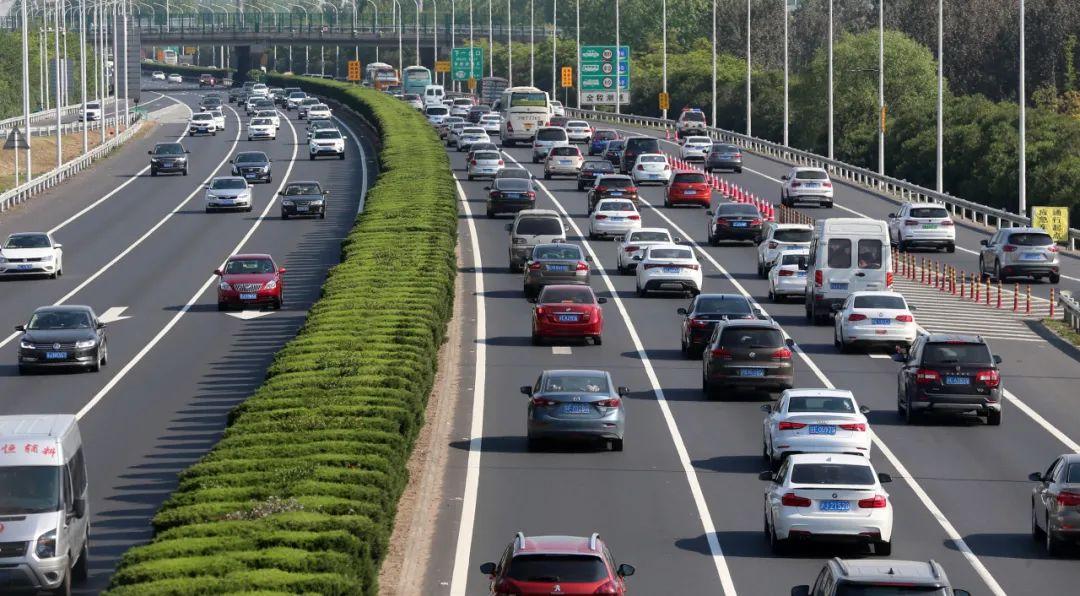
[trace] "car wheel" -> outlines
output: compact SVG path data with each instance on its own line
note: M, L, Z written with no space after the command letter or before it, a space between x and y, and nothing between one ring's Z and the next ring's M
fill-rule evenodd
M344 160L345 158L345 153L343 152L339 154L339 160Z
M984 282L988 280L989 276L985 272L985 268L984 261L980 255L979 262L978 270L979 278L980 282Z
M150 176L152 177L156 177L158 173L156 169L151 168L150 172Z
M249 141L249 143L252 139L249 135L247 138L247 141Z
M101 369L103 364L102 359L101 349L99 348L95 355L95 361L93 365L91 365L90 370L92 372L99 372Z
M886 557L891 556L892 548L891 541L878 541L874 543L874 549L876 555Z
M767 277L767 273L761 261L758 261L757 266L757 271L758 277L763 279Z
M1001 422L1001 418L1002 414L1000 410L989 410L987 414L987 424L991 426L1000 426Z
M228 309L228 305L226 303L222 302L219 301L217 307L218 311L225 311Z
M542 446L540 440L531 437L527 437L526 443L527 451L533 452L535 451L539 451Z
M788 551L788 544L786 540L777 539L774 529L770 526L766 520L765 525L765 529L769 543L770 549L774 555L785 555Z
M666 208L670 208L671 206L671 204L669 199L666 195L664 199L664 207Z
M544 179L547 180L551 180L551 175L550 173L545 171L544 175Z
M83 583L88 577L88 564L89 538L89 532L87 532L78 560L72 570L73 579Z
M470 173L467 177L468 181L473 181L474 179L473 175L471 174Z
M603 341L601 335L597 335L592 338L593 344L595 346L597 346L602 345Z
M917 422L918 415L914 412L914 408L910 407L910 403L903 406L903 416L905 424L909 425Z
M774 292L771 287L768 291L768 298L771 302L775 303L779 302L777 295Z
M734 170L735 173L742 173L742 168L740 167Z
M900 239L897 244L899 252L907 252L908 250L908 246L906 241L902 239Z
M309 154L309 160L315 160L315 155L313 154Z
M531 337L531 342L533 346L538 346L542 344L542 337L533 330Z
M1040 528L1037 522L1037 516L1035 511L1034 502L1032 502L1031 511L1031 532L1033 540L1037 541L1041 541L1045 539L1043 528Z
M1060 274L1058 273L1051 273L1048 278L1048 281L1052 284L1058 284L1060 281Z
M102 347L102 352L100 358L100 366L108 366L108 351L107 342L103 342Z
M637 287L637 294L638 296L643 298L647 296L647 290L641 287Z
M1003 276L1000 265L1000 261L995 261L994 270L994 280L1003 283L1008 283L1008 278Z
M1045 538L1045 547L1048 556L1053 557L1059 556L1061 554L1063 547L1062 541L1057 538L1051 530L1050 527L1048 518L1046 519Z
M289 219L289 215L284 211L282 211L280 215L281 219L283 220L287 220Z
M946 252L951 253L955 253L956 248L955 244L949 243L946 248Z
M185 176L189 175L188 174L188 169L186 168L182 171L182 175Z
M624 440L620 438L621 439L614 439L610 440L610 447L611 451L616 452L622 452L624 447Z

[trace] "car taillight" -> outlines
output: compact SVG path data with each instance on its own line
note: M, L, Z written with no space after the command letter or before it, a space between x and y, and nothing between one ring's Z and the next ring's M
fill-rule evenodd
M594 216L596 220L603 220L607 219L607 216L602 214L597 214Z
M781 421L778 426L778 430L784 431L785 430L799 430L805 428L807 425L804 423L785 421Z
M1059 248L1055 245L1051 246L1047 246L1046 250L1051 253L1055 253L1059 252Z
M627 219L632 221L636 221L640 220L640 216L638 215L631 215L627 217Z
M470 161L470 163L471 165L476 166L477 164L477 160L474 159Z
M512 123L508 121L506 124L506 128L507 132L513 132L514 129L513 128Z
M626 186L625 191L632 194L637 193L638 189L634 186L630 186L632 187L627 187Z
M640 165L637 165L636 169L640 171L644 171L644 167L642 164L638 164Z
M904 222L906 226L914 226L919 224L920 223L916 220L909 219Z
M996 370L989 369L978 371L975 376L976 382L981 383L991 388L995 388L999 386L1000 382L1000 373Z
M581 261L577 263L576 270L579 271L586 271L590 268L589 267L587 263L583 261Z
M502 194L498 191L491 191L490 195L489 193L490 198L497 199L497 198L501 198Z
M853 313L849 315L847 320L852 322L855 321L859 321L866 320L867 316L863 314L859 313Z
M718 358L724 360L732 360L733 357L731 352L724 348L714 348L710 353L713 358Z
M627 253L636 252L639 248L640 247L633 245L629 245L625 247L624 251Z
M891 288L893 286L894 280L894 276L892 272L887 272L886 275L886 283L887 287Z
M844 430L851 431L864 432L868 429L865 423L849 423L847 424L840 424L839 427Z
M596 186L595 189L598 192L602 193L608 190L606 186Z
M933 383L938 383L941 379L940 374L936 371L928 369L918 369L916 373L916 383L920 385L925 385Z
M695 319L690 319L688 322L690 327L700 329L709 327L711 321Z
M820 270L816 270L815 273L815 285L820 287L823 283L823 272Z
M529 265L529 269L532 270L540 270L542 266L543 265L539 262L534 262Z
M619 595L619 589L617 585L613 580L609 580L597 588L593 593L597 595Z
M832 183L828 181L822 183L822 186L827 188L831 188L832 187Z
M532 405L540 407L554 406L558 403L554 400L542 397L532 397L531 400Z
M612 407L610 408L618 407L621 403L621 399L616 397L617 398L612 398L595 402L597 406L602 407Z
M940 222L939 221L939 225L950 227L954 225L954 222L951 220L945 220Z
M546 312L544 307L540 306L539 306L535 308L535 314L540 315L542 315Z
M773 360L786 360L790 359L792 354L790 349L786 348L777 349L771 356Z
M1011 245L1006 245L1002 248L1004 252L1013 252L1017 250L1017 246Z
M792 182L791 186L794 188L800 187L802 183L798 182Z
M796 507L807 507L811 506L811 500L808 498L799 496L794 493L787 493L782 496L781 503L783 506Z
M497 165L502 166L504 166L504 160L500 159L499 161L498 159Z
M750 225L761 225L762 221L761 219L757 218L750 220Z
M519 596L522 594L521 589L506 580L502 580L494 586L494 596Z
M899 322L910 323L914 320L912 315L904 314L896 316L896 320Z
M695 271L699 269L699 265L697 264L684 264L680 266Z
M783 269L779 269L778 274L778 276L794 276L795 272L793 270Z
M737 159L741 159L742 155L741 153L735 153L733 157Z
M858 506L863 509L870 508L885 508L887 505L887 500L885 496L881 495L875 495L874 497L860 500L858 502Z
M527 198L535 198L535 192L531 191L529 191L525 193Z
M1058 504L1061 506L1066 506L1071 507L1080 506L1080 493L1069 491L1064 491L1059 493L1056 499Z
M726 226L729 225L729 221L727 219L723 218L717 218L714 222L718 225L722 225Z
M775 241L770 241L768 244L768 248L771 249L775 249L780 245Z

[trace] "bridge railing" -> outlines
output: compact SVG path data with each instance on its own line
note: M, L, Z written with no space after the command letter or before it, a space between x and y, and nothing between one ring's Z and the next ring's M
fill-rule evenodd
M864 187L890 198L906 202L935 202L943 205L955 216L981 225L998 228L1032 225L1030 218L956 197L919 186L910 182L879 174L870 170L769 141L721 129L709 128L709 134L713 139L739 146L752 153L763 155L795 165L826 168L835 177L852 184ZM675 121L658 118L588 110L567 109L567 114L593 120L670 131L674 130ZM1069 250L1076 250L1080 237L1080 230L1070 227L1068 244Z
M142 15L135 18L132 26L145 35L158 36L231 32L244 33L297 33L360 36L380 35L384 37L397 36L398 28L381 24L378 28L369 20L357 22L355 28L350 18L345 18L335 21L331 18L321 20L314 14L311 19L298 12L248 12L244 13L199 12L195 13L173 13L167 23L162 15ZM452 30L456 37L467 38L470 29L466 26L435 26L422 19L419 34L424 37L431 36L437 31L440 36L448 39ZM504 38L508 35L519 38L529 35L529 26L515 26L509 27L496 25L491 28L492 36ZM401 30L403 39L415 39L418 30L412 23L404 22ZM472 34L476 40L488 37L488 27L473 27ZM535 27L534 33L537 40L551 35L550 29Z

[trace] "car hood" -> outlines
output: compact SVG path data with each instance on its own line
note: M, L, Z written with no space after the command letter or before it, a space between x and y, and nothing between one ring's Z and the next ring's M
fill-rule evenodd
M3 532L0 537L5 542L36 542L39 536L45 533L58 528L63 522L61 516L65 513L61 511L52 511L43 513L4 515ZM31 544L31 549L35 545Z
M299 195L293 195L283 196L281 200L296 201L312 201L323 200L324 196L320 194L301 194Z
M68 343L78 341L93 339L97 336L93 329L66 329L64 330L28 330L23 335L23 339L30 342L46 344L51 343Z
M53 248L22 248L20 249L0 249L0 256L7 258L17 258L21 259L32 258L42 258L48 256L53 255Z
M248 189L210 189L206 192L208 196L219 197L236 197L248 193Z
M152 154L151 157L152 159L165 160L186 160L187 158L186 154Z
M245 162L241 163L234 163L232 167L241 168L260 168L267 167L271 164L268 162Z
M221 280L230 283L257 283L264 284L274 279L276 275L271 273L269 274L227 274L221 277Z

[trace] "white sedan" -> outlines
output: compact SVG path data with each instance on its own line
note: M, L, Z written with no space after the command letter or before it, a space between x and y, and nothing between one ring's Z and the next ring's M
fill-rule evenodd
M332 114L331 109L325 104L319 104L311 105L307 110L306 117L310 119L332 119Z
M797 248L783 251L776 260L775 264L769 271L768 277L769 283L769 298L774 302L793 297L800 299L804 298L807 281L807 272L809 257L809 248Z
M667 163L667 159L665 155L657 153L646 153L639 155L634 165L631 169L631 175L635 183L642 184L645 182L658 182L666 185L670 180L672 175L671 166Z
M280 121L280 116L276 110L258 110L254 115L254 117L263 118L269 118L273 123L276 129L280 129L281 124Z
M588 122L581 120L569 120L564 127L566 130L570 143L590 143L593 131Z
M480 177L493 178L504 168L505 163L498 151L486 151L476 151L472 153L468 162L467 170L468 180L473 180Z
M639 296L644 297L651 291L662 291L688 293L694 296L700 293L702 286L702 273L700 264L691 248L675 244L648 246L643 254L635 255L632 260L637 262L636 275L636 289Z
M757 247L757 270L760 277L766 277L770 269L776 262L777 258L783 251L796 248L809 248L813 233L813 226L806 224L766 223L762 236L762 240Z
M0 251L0 276L39 275L46 275L54 279L63 274L63 256L62 245L54 241L51 234L42 232L14 233L8 236Z
M173 73L174 74L169 74L167 78L168 82L173 83L182 83L183 79L181 75Z
M166 81L166 76L163 71L154 71L151 76L152 80L157 80Z
M621 236L641 227L641 217L636 207L632 201L627 199L600 199L590 216L589 223L589 239L595 239L606 237Z
M840 351L846 351L856 344L870 345L875 344L902 344L908 348L917 337L918 331L912 312L915 308L908 304L902 294L890 291L858 291L849 295L836 313L834 325L834 344Z
M490 135L499 134L501 122L501 116L497 114L487 114L482 116L479 123L482 128Z
M276 139L276 134L277 130L274 126L272 121L268 118L255 117L251 119L247 128L247 140L250 141L258 139Z
M559 100L553 100L549 102L553 117L554 116L565 117L565 109L563 105Z
M472 126L474 127L464 127L458 136L456 144L457 152L468 151L474 144L487 143L491 143L491 139L487 133L480 127Z
M214 178L206 187L205 200L205 211L208 213L222 209L238 209L251 212L252 208L252 196L251 187L245 178L238 176L222 176Z
M192 115L189 121L188 131L193 136L200 133L205 134L216 135L216 123L212 114L208 112L200 112Z
M686 161L697 160L705 160L712 146L712 141L709 137L701 136L691 136L686 138L682 144L680 153L681 159Z
M790 389L783 392L776 403L763 405L762 409L767 415L763 422L763 454L775 470L786 457L796 453L844 453L870 457L872 442L870 428L865 415L870 412L869 407L858 405L851 391L840 389Z
M874 546L875 555L890 556L892 548L893 508L889 496L881 485L892 481L888 474L876 473L868 458L856 455L838 454L794 454L787 458L777 473L762 472L761 478L770 480L770 485L764 496L765 532L774 553L783 554L792 542L818 540L856 541Z
M681 241L678 237L673 239L667 228L641 228L625 235L620 242L617 251L617 268L620 273L631 273L638 265L632 258L642 253L649 246L660 244L676 244Z

